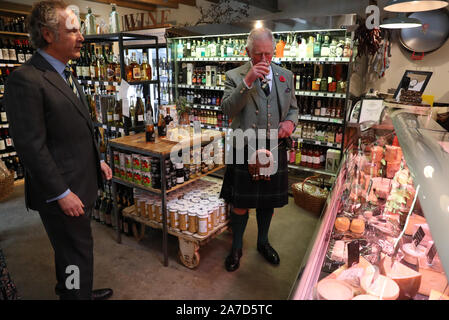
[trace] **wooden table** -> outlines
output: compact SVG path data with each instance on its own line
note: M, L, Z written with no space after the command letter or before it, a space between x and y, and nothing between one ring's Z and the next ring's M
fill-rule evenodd
M117 202L116 195L117 183L136 188L160 195L162 199L162 218L163 241L162 246L164 257L164 265L168 267L167 240L167 236L168 232L166 219L167 215L166 204L167 193L171 192L200 178L224 167L224 165L217 166L212 170L207 173L193 179L189 179L188 181L169 190L166 189L166 167L165 160L170 158L171 153L177 153L184 148L189 147L203 146L208 144L216 139L224 136L224 132L203 129L200 135L191 136L181 142L172 141L164 137L156 137L155 142L146 142L145 133L141 133L110 140L109 145L109 153L111 161L111 167L113 174L115 171L115 167L113 155L114 151L137 153L146 156L155 157L160 160L161 178L161 189L152 188L126 181L117 177L113 177L112 182L112 188L117 242L121 244L121 232L119 224L119 214L117 211Z

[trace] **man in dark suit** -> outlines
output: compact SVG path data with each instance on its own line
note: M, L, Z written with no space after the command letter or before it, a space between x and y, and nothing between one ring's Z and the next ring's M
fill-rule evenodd
M112 173L108 165L100 159L88 108L84 94L67 65L69 60L79 58L83 40L76 15L62 1L42 1L34 5L28 20L31 41L37 52L31 58L8 77L5 93L5 104L15 147L25 167L25 199L27 208L38 211L54 250L57 281L55 290L60 299L105 299L112 295L112 289L92 290L93 276L93 242L90 224L90 219L98 188L102 186L102 178L111 179Z

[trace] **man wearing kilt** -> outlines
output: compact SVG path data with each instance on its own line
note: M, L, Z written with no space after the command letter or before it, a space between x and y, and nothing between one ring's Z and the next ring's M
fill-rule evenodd
M224 262L228 272L238 269L242 251L243 235L247 224L249 208L255 208L258 228L257 249L267 261L275 265L280 263L279 255L268 242L268 232L274 209L282 207L288 203L288 174L286 153L288 142L298 120L298 109L294 89L293 72L282 68L271 62L275 47L275 41L271 31L265 28L253 29L248 36L246 50L251 61L226 73L225 90L221 105L224 113L232 119L231 127L233 132L227 134L227 144L231 144L226 155L226 171L220 196L231 205L231 226L233 234L232 250ZM268 164L270 168L260 168L264 164Z

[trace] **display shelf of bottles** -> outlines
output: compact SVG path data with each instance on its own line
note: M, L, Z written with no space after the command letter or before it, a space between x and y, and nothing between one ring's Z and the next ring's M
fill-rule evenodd
M346 98L346 94L344 93L329 92L315 91L295 91L295 95L300 96L322 97L333 98Z
M187 104L190 106L195 109L203 109L216 111L220 111L222 110L221 106L214 105L210 105L194 104Z
M321 146L328 147L336 149L341 149L341 144L339 143L333 143L322 141L315 140L309 139L305 139L295 135L292 135L292 138L297 139L299 142L312 145L316 145Z
M225 87L223 86L213 86L197 85L179 84L176 86L179 88L195 89L204 90L215 90L224 91Z
M351 58L349 57L306 57L302 58L294 57L287 57L277 58L275 57L271 60L276 63L289 62L295 62L304 63L308 62L313 63L317 63L321 62L326 63L349 63Z
M235 62L250 61L250 58L246 56L238 56L234 57L204 57L199 58L193 57L183 58L177 59L177 61L186 62Z
M198 175L194 178L188 180L181 184L179 184L165 191L168 193L172 192L189 184L194 182L195 181L207 176L210 174L222 169L226 166L224 165L219 165L214 168L213 169L201 174L202 175ZM148 187L131 182L115 176L113 176L113 182L119 183L129 187L142 189L143 190L158 194L162 194L162 193L161 189L157 189L150 187Z
M336 176L336 173L324 170L325 169L317 169L306 167L301 166L294 164L288 164L288 168L293 169L295 169L303 171L316 173L331 176Z
M3 158L11 156L16 156L17 154L17 152L13 151L15 152L8 152L2 153L0 154L0 158Z
M345 119L340 118L336 118L320 117L308 115L299 115L299 119L302 120L311 121L328 123L335 124L343 124L344 120Z

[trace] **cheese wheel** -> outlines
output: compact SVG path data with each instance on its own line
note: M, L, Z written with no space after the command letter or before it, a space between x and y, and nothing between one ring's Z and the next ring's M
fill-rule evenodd
M348 218L344 217L337 217L335 222L335 226L336 230L340 231L341 232L346 232L348 229L349 231L350 221Z
M324 279L317 283L317 298L320 300L351 300L353 297L353 291L351 287L343 281L332 279Z
M365 223L363 220L356 218L351 221L350 230L352 232L360 234L364 232L365 228Z
M406 243L402 246L402 250L404 254L404 258L406 262L417 265L418 263L419 258L424 256L426 251L426 248L420 245L419 244L417 248L413 243Z
M383 300L396 300L399 296L400 289L396 282L391 279L387 277L382 275L378 275L374 282L373 281L374 274L368 274L363 276L361 280L361 287L367 294L372 295L378 297Z
M393 280L399 285L400 291L398 299L402 300L407 299L411 299L417 294L420 287L422 277L421 274L401 263L397 261L395 261L392 266L390 257L387 256L382 259L380 267L381 273L385 275Z
M365 294L360 294L362 295L359 295L353 298L352 300L379 300L379 297L374 296Z

